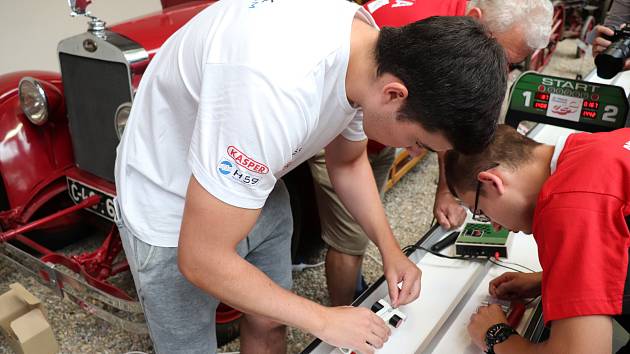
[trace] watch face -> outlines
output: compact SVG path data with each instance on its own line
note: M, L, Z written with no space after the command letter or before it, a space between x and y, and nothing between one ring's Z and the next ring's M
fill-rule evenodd
M517 332L506 323L500 323L494 325L489 328L486 334L485 342L488 347L487 353L494 353L493 349L494 345L501 343L509 338L513 334Z

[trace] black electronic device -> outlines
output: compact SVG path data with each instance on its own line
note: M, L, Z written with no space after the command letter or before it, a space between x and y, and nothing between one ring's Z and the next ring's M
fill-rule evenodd
M613 43L601 53L595 57L595 62L597 69L597 75L602 78L606 79L610 79L623 70L626 59L630 56L630 27L627 23L623 28L612 28L614 32L613 36L602 36Z
M438 252L451 245L455 243L456 240L460 233L460 231L454 231L447 236L442 239L434 244L435 245L431 246L431 250L435 252Z
M508 239L509 234L508 230L502 229L496 232L490 223L471 222L466 224L455 242L455 247L456 255L472 257L492 257L498 254L499 257L507 258L508 254Z

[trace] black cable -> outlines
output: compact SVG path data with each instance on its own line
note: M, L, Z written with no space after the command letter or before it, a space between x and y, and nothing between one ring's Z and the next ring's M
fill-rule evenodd
M401 250L405 252L412 249L418 250L422 250L427 252L438 257L450 259L458 259L472 261L480 261L484 260L484 258L468 256L450 256L437 252L433 251L422 246L408 245ZM493 257L487 257L487 260L496 265L501 267L515 271L521 273L526 273L521 270L516 269L508 266L502 263L510 264L521 267L528 270L533 273L535 273L535 271L525 266L515 263L498 260L495 261Z
M403 252L404 252L410 249L422 250L434 255L438 257L450 259L459 259L471 261L481 261L482 259L477 258L469 256L450 256L437 252L433 251L422 246L410 245L403 248Z
M503 260L497 260L497 261L505 264L516 265L514 266L523 267L521 268L526 269L532 273L536 273L539 271L536 271L523 265L517 263L505 261Z
M524 272L515 268L510 267L502 264L498 262L494 261L492 257L488 257L488 260L492 263L498 266L515 271L519 273L524 273Z

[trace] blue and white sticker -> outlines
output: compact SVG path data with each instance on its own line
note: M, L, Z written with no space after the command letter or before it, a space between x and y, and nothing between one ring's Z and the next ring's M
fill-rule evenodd
M259 183L262 177L256 174L251 174L248 170L240 169L238 165L227 158L222 159L217 166L218 173L225 178L228 178L234 182L250 187L253 187Z

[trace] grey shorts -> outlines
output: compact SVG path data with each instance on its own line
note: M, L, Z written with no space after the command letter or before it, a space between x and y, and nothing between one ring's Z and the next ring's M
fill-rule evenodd
M363 230L342 203L332 186L326 167L323 149L308 161L314 182L316 199L319 213L322 232L322 238L326 244L340 252L351 255L361 256L365 253L369 240ZM396 148L386 147L378 153L368 155L378 189L381 194L386 184L390 169L394 161Z
M219 301L190 283L179 271L177 263L177 248L154 246L141 241L125 226L120 217L120 206L115 202L118 211L117 224L136 287L139 299L142 305L156 353L215 353L217 345L215 333L215 314ZM291 262L291 236L293 227L288 193L283 182L279 181L268 198L254 227L248 236L238 244L237 251L239 255L262 271L281 287L290 289L292 285Z

